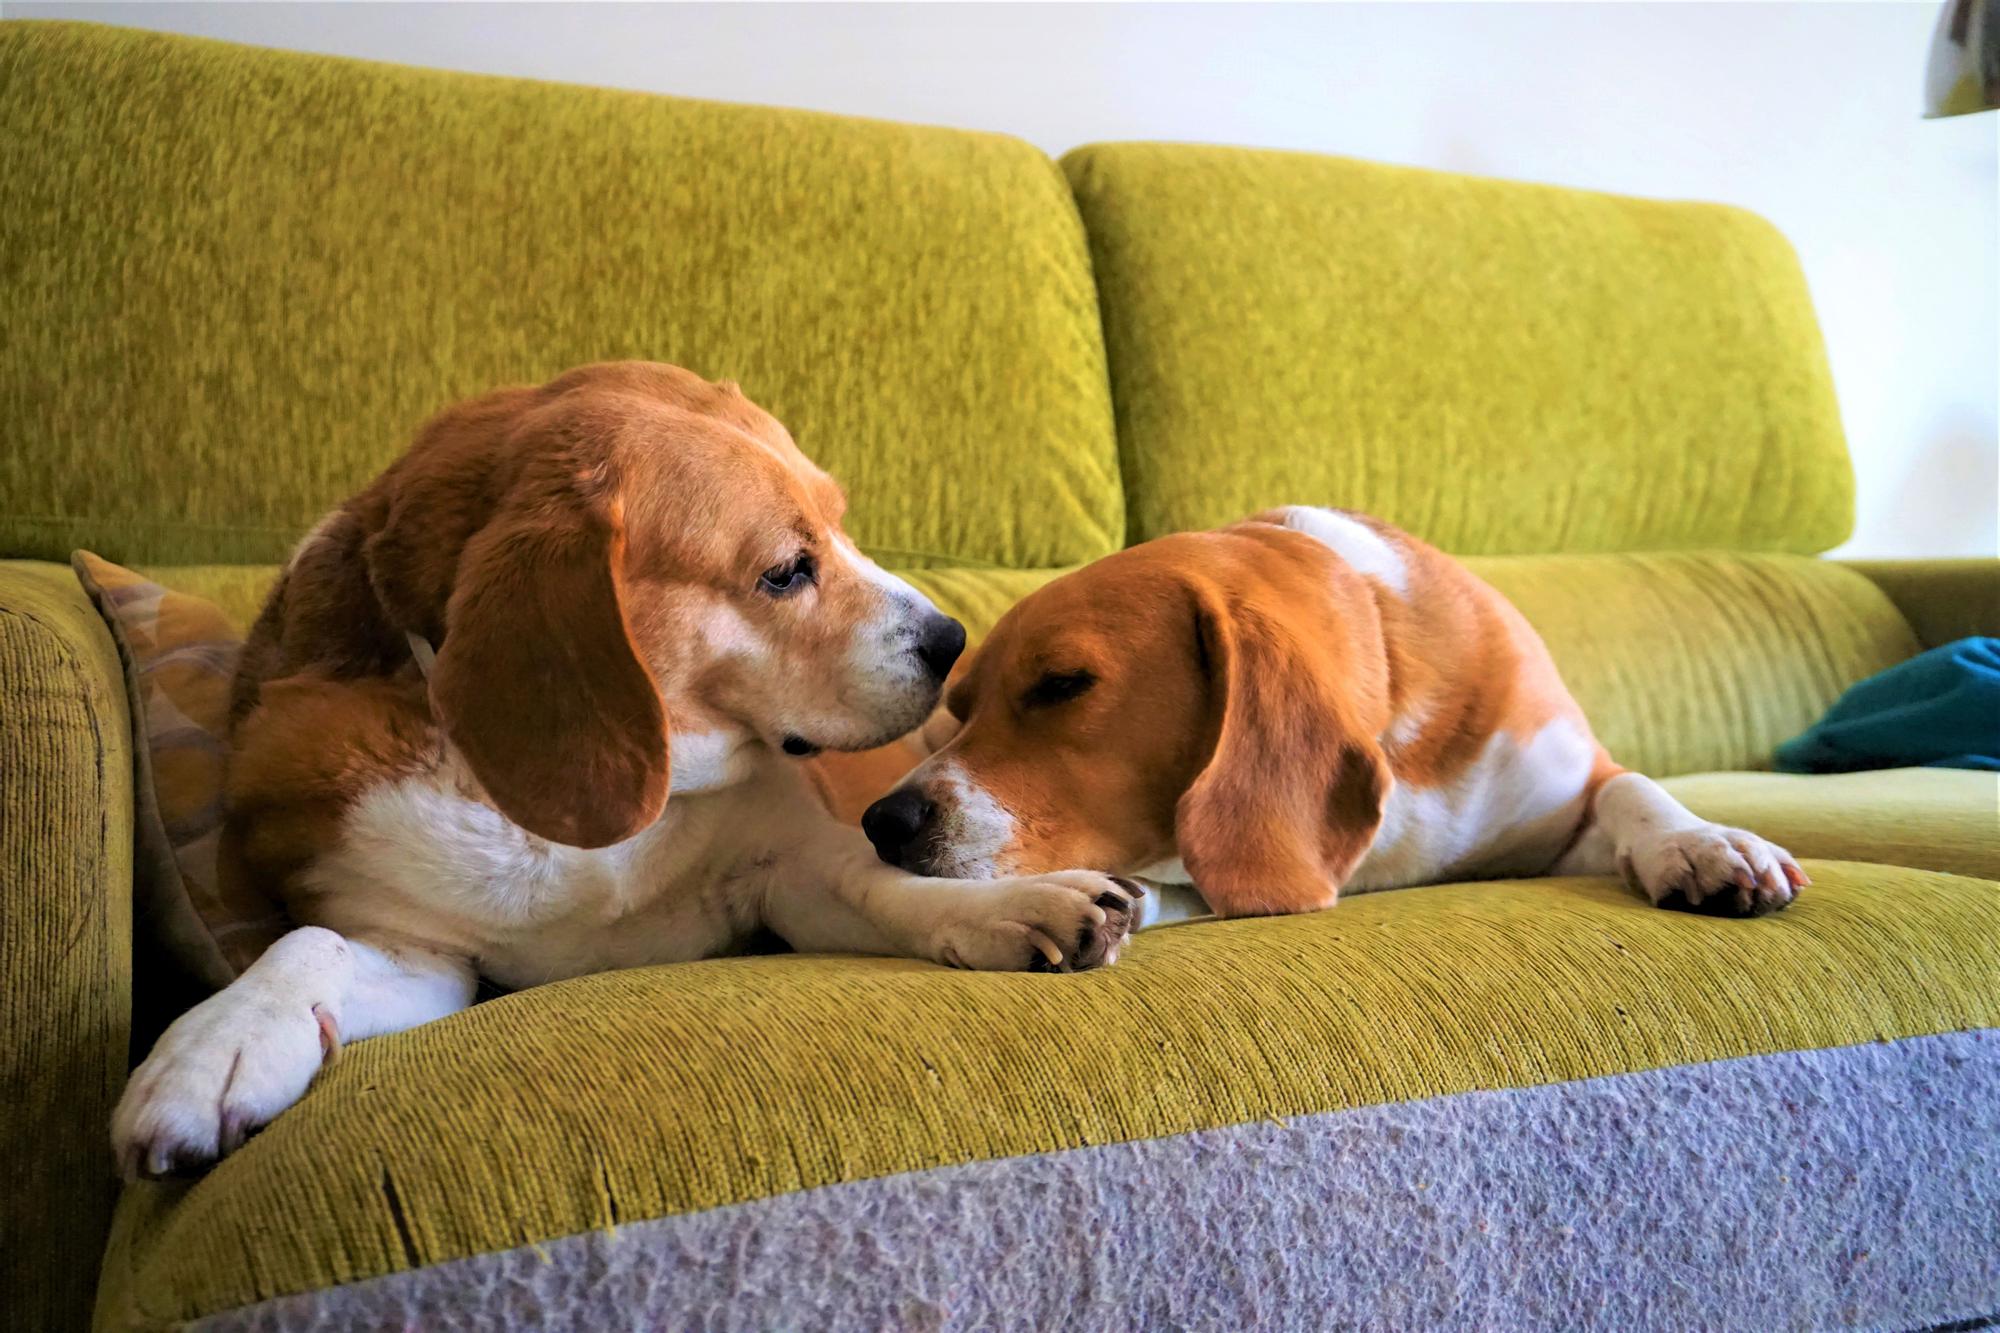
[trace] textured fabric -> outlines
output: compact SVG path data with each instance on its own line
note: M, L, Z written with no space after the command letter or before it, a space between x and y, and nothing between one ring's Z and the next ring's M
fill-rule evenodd
M912 1173L581 1235L237 1311L201 1324L203 1331L344 1328L593 1330L637 1326L717 1330L1152 1329L1784 1329L1925 1326L2000 1309L2000 1033L1978 1032L1667 1069L1514 1092L1482 1092Z
M219 853L224 811L227 728L231 686L242 644L241 633L215 604L168 588L81 550L72 564L118 645L127 683L133 730L143 743L135 747L135 833L137 912L141 928L154 933L179 967L211 988L222 986L250 965L288 927L281 907L239 875L220 874Z
M1016 601L1069 570L1055 569L1013 571L946 569L908 569L897 571L931 599L940 609L965 623L970 641L977 644Z
M2000 559L1943 559L1931 560L1848 562L1848 566L1879 585L1913 626L1925 648L1936 647L1971 635L2000 636Z
M1852 686L1817 723L1776 750L1775 767L1786 772L1837 772L1921 765L2000 771L2000 639L1973 637L1933 649Z
M1163 926L1135 937L1117 968L1075 976L969 974L902 960L758 957L609 973L533 989L404 1033L351 1045L301 1102L198 1184L144 1184L129 1190L105 1272L111 1323L163 1321L605 1227L901 1172L1473 1090L1528 1086L1693 1062L1986 1027L2000 1022L2000 943L1993 882L1816 861L1812 887L1786 914L1750 923L1656 911L1608 879L1447 886L1362 896L1321 915Z
M1666 780L1666 788L1703 818L1756 830L1801 857L1862 860L2000 880L2000 775L1973 771L1918 768L1831 775L1804 775L1731 772L1690 774Z
M1786 241L1760 218L1716 205L1654 202L1307 155L1186 145L1118 144L1080 148L1062 159L1089 232L1101 298L1133 537L1214 526L1276 503L1328 504L1370 511L1456 554L1708 548L1821 552L1851 531L1853 483L1823 348L1802 273Z
M0 24L1 307L9 313L0 382L0 551L60 558L82 545L128 564L279 561L322 510L366 481L406 445L420 419L458 397L606 358L656 358L743 383L854 496L851 529L860 543L895 562L1060 566L1110 551L1124 531L1113 427L1086 240L1059 171L1031 145L996 136L364 63L88 25Z
M0 1163L0 1301L10 1328L56 1330L82 1326L88 1317L95 1256L104 1243L115 1193L104 1133L126 1066L131 987L130 926L132 763L123 680L113 643L67 567L0 561L0 1035L0 1118L6 1137Z
M1836 564L1793 556L1687 553L1646 556L1563 556L1472 559L1468 566L1511 599L1546 640L1567 686L1582 706L1596 734L1618 761L1653 775L1769 767L1773 748L1817 720L1848 686L1910 657L1918 648L1908 625L1875 585Z

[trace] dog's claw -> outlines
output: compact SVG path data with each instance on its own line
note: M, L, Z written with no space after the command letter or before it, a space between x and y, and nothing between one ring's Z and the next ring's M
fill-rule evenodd
M318 1027L323 1063L337 1059L341 1050L341 1040L336 1021L324 1005L314 1004L311 1009Z

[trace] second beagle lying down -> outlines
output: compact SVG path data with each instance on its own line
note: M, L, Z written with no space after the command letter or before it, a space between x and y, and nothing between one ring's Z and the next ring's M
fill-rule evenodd
M864 828L883 860L921 874L979 878L1075 866L1193 885L1210 909L1224 916L1308 911L1332 906L1338 894L1469 878L1618 873L1658 906L1738 917L1783 909L1808 879L1785 850L1752 833L1700 820L1648 777L1620 768L1598 743L1539 637L1511 603L1453 559L1380 521L1340 511L1294 505L1215 531L1171 536L1133 547L1051 583L1010 610L956 681L927 735L943 745L865 813Z

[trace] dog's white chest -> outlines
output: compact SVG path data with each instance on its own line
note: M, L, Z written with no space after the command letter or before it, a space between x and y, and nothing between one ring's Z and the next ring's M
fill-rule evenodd
M672 800L662 821L625 842L596 850L567 847L531 836L489 806L467 797L449 768L383 785L366 795L347 812L340 846L306 873L306 891L322 888L312 919L337 929L362 932L387 930L443 944L472 959L482 974L504 985L519 987L610 968L699 958L727 952L755 927L754 912L728 895L730 840L716 835L732 818L745 818L744 798L735 790Z
M1399 887L1471 877L1545 873L1567 843L1584 812L1586 787L1596 751L1589 737L1571 721L1560 719L1547 724L1524 743L1506 732L1494 735L1471 765L1446 784L1419 786L1398 780L1385 805L1383 821L1370 850L1345 887L1350 892Z

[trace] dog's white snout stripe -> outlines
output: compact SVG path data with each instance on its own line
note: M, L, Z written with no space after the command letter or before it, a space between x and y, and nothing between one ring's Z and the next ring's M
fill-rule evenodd
M932 768L929 760L904 780L926 789L936 806L933 835L936 857L933 873L954 877L988 877L999 873L999 862L1014 838L1015 821L1011 813L983 788L973 782L956 761L947 761Z

